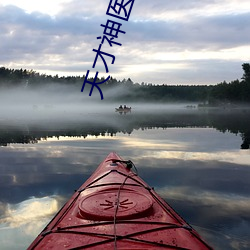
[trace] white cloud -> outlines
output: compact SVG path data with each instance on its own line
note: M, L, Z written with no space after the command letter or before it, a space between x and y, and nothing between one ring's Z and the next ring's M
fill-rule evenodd
M46 13L50 15L54 15L58 13L63 7L64 5L67 1L63 0L52 0L54 1L47 0L39 1L25 0L19 1L21 0L1 0L0 3L0 4L5 5L14 5L19 7L23 9L28 13L35 12L39 12Z

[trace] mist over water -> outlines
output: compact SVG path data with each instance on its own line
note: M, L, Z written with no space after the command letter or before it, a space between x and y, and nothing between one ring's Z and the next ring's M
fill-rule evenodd
M86 87L86 91L82 92L74 87L70 86L51 84L53 85L33 89L25 87L21 88L1 89L0 94L0 119L1 123L11 121L13 126L15 124L17 125L21 122L27 122L28 124L37 122L39 123L49 121L50 123L63 120L64 122L71 121L97 121L110 122L110 116L114 115L115 108L124 105L131 107L133 112L142 113L153 111L157 113L162 111L177 112L181 110L187 112L189 111L184 107L188 104L171 104L165 105L150 103L133 103L128 100L126 102L112 101L108 98L111 96L118 96L125 92L128 92L127 89L119 87L110 90L109 92L105 93L104 100L101 100L98 90L95 88L91 97ZM98 114L98 117L93 117L92 114Z
M96 100L95 96L90 97L83 93L74 89L70 88L70 86L62 86L52 85L48 87L32 89L25 88L27 89L18 88L20 89L8 89L1 91L0 96L1 118L22 118L28 120L26 121L37 119L50 118L60 118L65 117L65 112L69 112L67 115L78 115L83 112L86 114L97 111L102 112L106 110L105 106L101 105L100 101Z

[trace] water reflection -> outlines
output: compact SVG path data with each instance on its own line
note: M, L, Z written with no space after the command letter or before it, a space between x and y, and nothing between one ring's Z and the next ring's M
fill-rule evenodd
M194 114L190 113L186 116L181 113L156 114L151 116L146 114L121 116L117 114L112 121L104 123L96 122L93 126L83 123L65 123L53 121L45 128L44 124L28 125L25 133L23 129L17 130L16 126L5 131L1 129L1 135L5 134L6 142L8 146L0 148L0 240L2 249L25 249L59 208L90 175L110 151L116 151L125 159L130 159L136 164L140 176L149 184L189 222L196 227L203 236L217 249L250 249L250 243L250 188L249 184L250 176L250 155L248 150L240 150L242 139L241 133L249 128L245 121L245 126L236 123L241 122L234 117L226 118L219 115L209 116L204 112L198 115L194 110ZM15 133L25 134L38 141L34 144L24 144L12 143ZM218 125L224 119L226 125Z
M249 149L250 141L250 110L201 110L197 109L191 110L187 110L182 108L175 110L159 108L149 110L145 110L139 107L131 113L125 116L112 112L110 107L102 112L86 113L68 113L51 111L47 116L39 117L36 113L36 119L28 120L19 119L17 124L16 119L2 120L0 123L0 145L6 146L12 143L37 143L39 140L54 137L60 138L60 136L81 137L85 138L89 135L96 136L113 136L120 132L129 134L138 129L165 128L165 129L179 127L183 128L198 127L207 127L214 128L223 133L227 131L234 134L241 136L242 140L238 147L242 149Z

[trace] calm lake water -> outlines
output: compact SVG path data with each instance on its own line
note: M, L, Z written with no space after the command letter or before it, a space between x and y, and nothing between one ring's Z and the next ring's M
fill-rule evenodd
M15 115L5 113L0 119L0 235L1 249L26 249L37 235L78 187L87 179L105 157L112 151L117 152L122 158L132 160L136 166L141 177L151 186L216 249L250 249L250 152L249 148L250 136L250 110L231 110L227 109L213 110L200 110L196 108L188 109L184 105L174 106L167 105L163 106L147 107L140 105L134 105L131 113L121 114L114 112L114 105L109 105L101 111L80 111L71 107L67 109L57 109L51 106L34 106L29 108L27 112L19 112L15 107Z

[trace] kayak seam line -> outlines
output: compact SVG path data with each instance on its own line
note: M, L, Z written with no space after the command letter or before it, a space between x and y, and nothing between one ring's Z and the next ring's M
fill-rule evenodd
M93 188L105 186L120 185L122 184L120 183L108 183L104 184L100 184L88 187L89 188L88 189ZM126 183L123 185L130 186L134 186L141 187L141 185L139 184L127 183L126 185ZM84 188L84 189L79 190L78 192L81 192L85 190L86 189L87 189L88 188Z
M175 226L179 226L179 225L171 223L164 222L152 221L135 221L123 220L119 220L115 222L118 224L141 224L156 225ZM101 226L106 225L113 224L113 221L105 221L103 222L94 223L83 225L74 226L66 227L58 227L59 230L71 229L76 228L81 228L93 226Z
M138 180L134 179L134 178L123 173L115 169L114 169L104 174L87 185L85 188L78 190L78 192L81 192L89 188L96 187L91 185L93 185L93 184L107 176L111 173L113 172L117 172L117 173L130 179L134 181L139 184L139 186L143 187L147 190L152 190L153 188L149 186L144 185L143 183ZM137 174L131 171L134 174L132 175L138 176ZM104 184L99 184L102 185ZM120 184L122 184L121 182Z
M125 239L129 240L142 242L146 243L160 246L165 247L169 247L175 249L180 249L187 250L187 248L184 248L156 242L142 240L140 239L133 238L134 236L138 236L149 233L161 230L180 229L188 230L184 227L180 226L174 226L168 227L170 226L166 227L160 227L137 232L122 236L121 235L117 235L117 240L121 240ZM114 239L113 240L114 235L106 234L100 234L87 232L69 231L56 231L52 233L56 233L77 234L90 235L99 236L112 237L112 239L108 239L106 240L93 243L84 246L80 246L75 248L71 248L71 250L82 249L83 247L86 248L102 244L104 244L112 242Z
M181 226L175 225L174 224L172 225L165 226L161 227L157 227L152 229L142 230L144 231L139 231L126 235L123 236L119 235L116 237L121 238L128 238L132 236L140 235L144 234L149 233L160 230L180 229L183 229L189 231L185 226ZM112 237L115 235L107 234L95 233L89 232L85 232L65 230L65 228L57 228L59 229L48 231L47 230L47 234L59 233L63 233L68 234L66 233L73 234L80 234L89 235L108 236Z
M110 174L113 170L110 170L110 171L104 174L93 181L87 185L84 189L88 188L90 186L96 182Z

